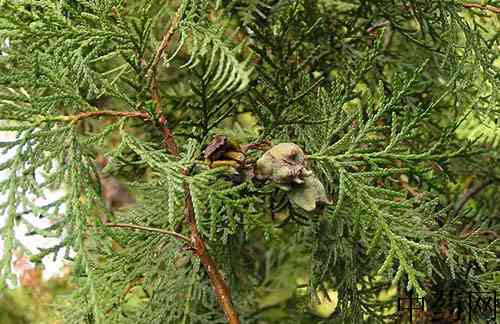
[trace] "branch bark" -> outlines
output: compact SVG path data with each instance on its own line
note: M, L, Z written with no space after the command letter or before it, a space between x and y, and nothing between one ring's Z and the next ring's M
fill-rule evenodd
M76 123L77 122L84 119L98 117L102 116L123 117L127 117L140 118L146 120L151 116L146 112L129 112L106 110L102 110L100 111L84 112L73 115L68 115L44 118L44 120L58 120Z
M191 233L191 238L195 253L199 258L208 275L218 301L227 319L229 324L239 324L240 322L231 300L230 290L222 275L212 257L208 253L204 242L198 231L192 199L188 183L184 183L185 203L185 218L190 227Z
M132 224L120 223L104 223L107 227L135 229L160 233L171 236L189 243L206 271L208 275L218 301L227 319L230 324L240 324L238 316L233 306L229 288L215 262L208 252L203 239L198 231L196 219L191 195L189 185L185 182L183 188L185 196L185 220L188 224L190 228L191 234L189 238L177 232L156 228ZM158 89L157 81L158 67L161 60L162 56L175 32L180 16L179 10L172 20L169 27L164 35L151 64L147 70L150 72L149 78L149 89L150 95L155 104L155 109L161 129L166 149L174 156L179 156L178 148L171 131L168 126L167 118L163 114L161 108L161 98ZM125 112L105 110L90 112L83 112L75 115L63 116L57 116L49 120L59 120L71 122L77 122L84 119L102 116L127 117L141 118L145 120L151 118L148 112ZM182 173L187 176L188 171Z
M162 38L162 40L155 53L153 60L147 70L152 73L154 77L158 70L158 66L160 62L164 52L169 45L170 41L174 34L179 22L180 16L180 11L178 10L175 15L172 19L167 30ZM154 78L150 78L150 82L154 80Z
M216 297L227 319L229 324L240 324L240 322L231 300L230 290L215 262L208 252L204 241L197 228L197 224L190 189L188 183L184 181L183 188L185 199L184 213L185 221L188 225L190 229L190 240L195 254L199 259L204 268L207 273ZM162 112L161 105L161 99L158 87L158 69L161 59L173 36L178 25L180 17L179 9L169 25L156 52L152 62L148 70L149 74L149 89L150 95L155 104L155 110L159 118L159 122L163 136L164 144L168 152L175 156L179 155L178 148L171 131L168 125L168 121ZM186 176L190 173L185 169L182 174Z
M168 119L162 114L161 103L161 97L158 88L158 83L157 79L159 63L175 32L180 18L180 11L178 10L176 14L172 19L169 27L166 31L159 46L156 51L152 62L148 68L149 75L148 80L148 86L151 97L155 104L155 109L156 113L159 117L158 121L160 125L164 140L164 144L168 151L173 155L178 155L178 149L170 129L168 126Z
M155 232L168 235L176 238L182 240L191 244L192 243L191 239L179 233L172 231L156 228L138 225L133 224L121 223L105 223L103 224L109 227L120 228L126 228L142 230L146 231Z
M464 2L463 7L467 9L476 8L478 9L490 11L497 14L500 14L500 8L490 5L485 5L477 3L465 3Z

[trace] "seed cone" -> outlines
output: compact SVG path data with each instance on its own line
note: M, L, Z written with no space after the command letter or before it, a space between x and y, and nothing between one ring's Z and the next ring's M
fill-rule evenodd
M319 204L330 204L323 185L317 177L313 175L312 171L306 169L305 164L305 157L304 153L300 147L293 143L282 143L272 147L257 161L255 172L256 177L262 179L268 179L272 181L280 187L289 192L288 197L293 204L307 211L314 211Z

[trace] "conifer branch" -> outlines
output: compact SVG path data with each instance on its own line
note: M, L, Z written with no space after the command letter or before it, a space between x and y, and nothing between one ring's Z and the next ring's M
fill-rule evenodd
M208 253L205 244L198 231L192 199L188 184L184 182L185 200L185 218L189 225L191 230L191 239L194 245L195 253L199 258L207 273L219 303L221 306L227 319L229 324L239 324L240 322L237 314L232 304L232 302L229 288L212 257Z
M364 318L377 322L388 320L387 302L371 303L383 291L388 298L391 283L415 291L419 297L448 287L456 276L464 286L487 292L496 287L494 274L488 272L495 261L496 223L490 216L498 212L493 187L500 181L495 168L499 146L494 127L489 127L496 99L489 88L498 87L493 64L497 42L492 19L469 19L470 14L493 18L500 10L498 1L467 0L428 6L418 3L336 1L277 1L248 0L241 6L232 1L184 0L170 2L94 0L59 6L52 1L0 0L0 132L8 133L0 141L0 172L9 175L0 181L2 225L0 229L4 250L0 259L0 287L17 281L12 270L12 255L25 246L14 234L17 225L27 226L28 233L62 241L30 258L37 264L45 255L75 252L73 278L76 288L57 315L63 322L236 323L253 320L271 306L280 312L265 314L266 321L279 323L286 312L288 322L326 321L341 313L345 323ZM114 191L101 176L101 154L111 157L106 173L121 175L137 204L118 211L108 198ZM286 176L280 162L305 164L314 174L303 183L274 183ZM297 143L306 155L275 151L286 158L276 163L272 143ZM116 210L121 220L100 220L101 231L88 226L88 220ZM296 295L296 287L282 284L307 278L308 293ZM472 219L462 212L478 198L477 218ZM338 302L330 314L321 315L322 301ZM38 228L32 217L58 221L48 227ZM464 175L465 187L452 184L455 174ZM245 285L236 285L224 272L229 265L232 275ZM456 197L449 209L441 204L448 195ZM311 297L308 312L295 308ZM276 174L275 179L262 176L265 168ZM387 50L393 34L403 36ZM474 174L484 176L471 185ZM124 308L138 298L144 302ZM257 168L269 155L269 164ZM487 138L475 139L481 131Z
M122 228L128 228L141 230L160 233L175 237L175 238L191 243L191 239L179 233L172 231L156 228L138 225L133 224L119 223L105 223L103 224L109 227Z
M169 127L168 126L168 121L166 117L162 114L161 114L159 118L159 121L162 133L163 134L164 144L167 149L172 155L176 156L178 155L178 151L177 146L174 139L171 131ZM157 103L157 107L159 107L159 105L160 99L158 94L157 100L155 100Z
M178 149L170 129L168 126L168 119L162 114L161 107L161 97L158 90L157 77L159 64L163 55L171 40L177 27L180 16L180 6L175 15L172 19L169 25L170 26L165 33L160 44L156 50L156 52L152 62L146 70L151 73L148 78L149 82L148 86L151 98L154 102L156 112L159 117L159 121L164 140L164 144L168 151L173 155L178 155Z
M125 112L121 111L101 110L103 111L83 112L75 115L59 116L54 117L44 118L44 120L57 120L66 121L74 123L84 119L103 116L126 117L141 118L145 120L149 118L149 114L146 112Z
M466 9L470 9L474 8L477 9L490 11L497 14L500 14L500 8L490 5L485 5L477 3L464 3L462 6ZM370 33L376 30L376 29L390 25L391 23L388 19L383 19L373 24L373 25L366 29L366 32Z
M180 16L180 7L171 21L168 28L164 34L160 43L160 44L156 50L155 55L150 65L147 70L151 72L151 76L150 82L155 82L155 78L157 73L159 64L164 53L170 42L170 41L174 34L179 22Z
M476 8L478 9L490 11L497 14L500 14L500 8L490 5L485 5L478 3L465 3L464 2L463 7L467 9Z
M240 322L237 314L232 304L229 288L212 257L208 253L205 244L198 230L195 215L192 199L188 183L184 182L185 208L184 212L185 216L185 220L189 225L191 232L191 242L194 248L194 252L199 258L208 275L218 301L227 319L230 324L239 324ZM171 131L168 126L167 118L161 113L161 98L158 90L157 81L158 66L162 56L170 41L176 29L180 16L180 8L179 8L162 40L157 50L150 69L151 73L149 87L150 94L155 104L155 108L156 112L159 116L159 122L162 129L165 147L173 156L178 156L178 148ZM189 171L184 171L183 174L187 176Z

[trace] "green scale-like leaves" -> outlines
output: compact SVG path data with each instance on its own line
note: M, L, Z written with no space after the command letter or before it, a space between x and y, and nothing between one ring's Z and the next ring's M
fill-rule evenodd
M198 232L229 286L235 308L244 323L322 323L317 301L335 291L337 307L324 323L394 322L395 294L382 301L378 297L400 285L399 294L412 289L421 297L456 282L469 291L498 288L497 254L497 188L499 156L492 139L475 141L474 134L456 132L462 122L487 120L492 128L498 111L498 79L496 18L487 15L487 7L471 9L456 1L411 1L401 4L390 1L269 1L265 0L194 1L22 1L0 0L0 129L7 137L0 142L2 161L0 234L4 248L0 261L0 286L17 284L11 266L14 254L26 253L37 263L53 253L71 261L73 290L70 301L62 301L55 309L67 323L225 323L205 269L188 244L191 232L185 218L186 190L190 190ZM313 175L307 185L289 194L269 179L255 177L254 166L266 150L279 143L295 143L306 153L305 166ZM13 234L17 226L26 226L31 234L60 239L59 243L33 254ZM233 157L243 153L204 155L215 135L227 135L234 151L239 145L254 144L238 162ZM116 207L107 200L112 194L107 179L120 186L119 194L131 196L127 205ZM163 128L171 130L180 155L170 155ZM30 222L33 217L50 219L50 227L40 228ZM150 230L177 231L180 239ZM111 225L141 225L149 231ZM313 196L328 203L311 205ZM467 197L472 187L481 189ZM160 126L160 114L168 121Z
M219 24L222 22L222 16L213 22L209 20L208 15L209 6L208 1L184 1L179 10L180 20L178 28L179 28L180 37L174 55L167 59L167 62L173 59L177 53L181 50L185 43L189 43L190 58L182 67L194 68L203 60L207 62L207 67L204 72L202 79L210 79L213 83L213 89L218 92L226 91L240 91L246 87L249 83L252 70L248 65L250 56L242 63L238 57L242 49L247 45L243 42L236 46L231 43L231 39L237 37L237 29L232 35L228 35L226 31L228 28Z

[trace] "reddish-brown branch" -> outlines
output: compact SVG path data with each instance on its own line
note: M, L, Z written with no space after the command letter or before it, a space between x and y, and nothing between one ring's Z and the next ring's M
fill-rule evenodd
M150 68L152 73L154 74L157 72L158 66L160 62L164 52L168 46L170 41L174 34L180 17L180 13L178 10L175 16L174 16L159 45L155 53L155 55L151 64Z
M57 119L68 121L76 122L84 119L103 116L123 117L127 117L140 118L146 120L149 118L149 114L146 112L124 112L120 111L100 110L102 111L84 112L73 115L61 116Z
M178 23L180 13L178 10L175 16L174 16L157 49L154 57L149 69L150 74L148 78L149 80L149 89L150 95L155 105L155 111L159 117L159 121L164 140L164 144L168 151L173 155L178 155L178 149L168 124L167 118L162 114L161 103L161 98L158 89L157 81L158 67L164 52L168 46L170 41L173 36Z
M227 319L230 324L239 324L240 322L237 314L233 306L229 288L224 279L215 262L208 252L203 239L198 231L192 199L189 186L185 181L183 188L185 197L185 208L184 210L185 220L189 227L191 232L190 239L195 254L199 259L204 268L207 273L217 299ZM149 74L148 79L148 83L150 95L155 104L155 110L158 116L158 121L162 130L164 144L169 153L175 156L179 155L178 148L168 124L167 118L163 115L161 107L161 99L158 87L158 68L163 55L169 44L176 30L180 17L180 13L178 10L176 14L172 19L156 51L152 62L148 70ZM188 172L183 170L183 175L187 176Z
M483 10L487 10L493 12L497 14L500 14L500 8L490 5L485 5L477 3L465 3L464 2L463 7L467 9L474 8Z
M164 145L171 154L177 156L178 154L178 149L171 131L169 127L168 128L168 123L166 118L163 114L159 116L159 121L163 135Z
M120 228L129 228L156 232L172 236L176 238L187 242L191 245L208 275L218 301L227 319L230 324L239 324L240 322L237 314L233 306L229 288L224 279L215 262L208 253L204 242L198 230L191 195L188 184L184 182L185 204L185 220L188 224L190 228L191 234L189 238L179 233L172 231L138 225L116 223L118 224L105 223L106 226ZM173 35L177 25L179 17L179 11L173 19L158 48L150 67L149 90L151 97L155 104L155 108L156 112L159 117L158 121L161 128L166 149L173 155L178 156L179 152L171 131L168 126L166 117L162 114L161 107L161 98L158 90L157 81L157 75L159 62ZM88 118L97 117L105 115L119 117L134 117L146 120L151 116L146 112L124 112L101 110L103 111L85 112L69 116L61 116L57 119L67 121L76 122ZM186 171L183 175L188 175Z
M188 184L184 183L185 201L185 218L189 225L191 230L191 238L195 253L199 258L208 275L218 301L222 308L227 319L230 324L239 324L240 322L237 314L232 304L232 302L229 288L221 274L216 263L208 253L204 242L197 229L197 226L193 204Z

